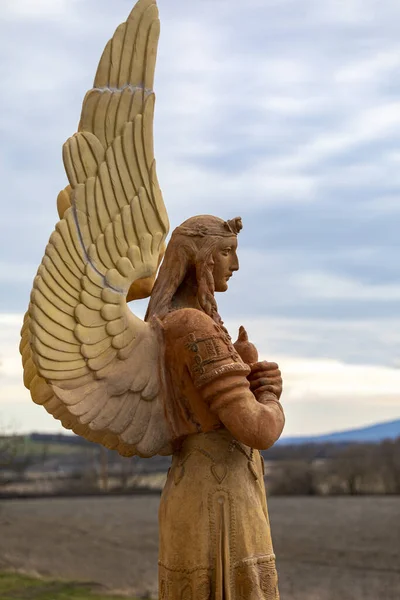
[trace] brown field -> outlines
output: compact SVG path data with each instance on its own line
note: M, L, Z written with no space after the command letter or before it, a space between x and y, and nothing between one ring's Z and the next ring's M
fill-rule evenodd
M0 570L17 569L41 575L102 584L111 590L149 597L157 592L157 520L158 496L140 497L111 497L87 499L60 499L9 501L0 501ZM400 499L396 497L346 497L330 498L274 497L269 500L269 506L279 574L282 600L400 600Z

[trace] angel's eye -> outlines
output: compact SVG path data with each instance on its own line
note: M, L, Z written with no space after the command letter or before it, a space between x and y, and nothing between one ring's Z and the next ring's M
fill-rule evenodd
M231 248L229 247L227 248L222 249L222 253L224 256L228 256L231 251Z

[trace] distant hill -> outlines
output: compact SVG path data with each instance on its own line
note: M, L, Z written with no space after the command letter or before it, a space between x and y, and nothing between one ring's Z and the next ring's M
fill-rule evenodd
M279 440L278 444L294 444L317 443L342 443L355 442L378 443L386 439L395 439L400 436L400 419L394 421L386 422L366 427L332 433L323 435L313 436L283 437Z

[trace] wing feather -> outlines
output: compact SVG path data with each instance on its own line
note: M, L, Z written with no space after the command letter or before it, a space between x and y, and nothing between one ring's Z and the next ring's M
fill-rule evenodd
M94 310L98 311L102 309L104 302L102 299L97 296L90 294L84 289L81 292L80 298L82 303L87 307L93 310Z
M82 290L81 295L84 291L85 292L91 297L91 302L95 300L99 300L100 296L98 295L101 293L101 289L95 282L94 284L93 279L86 275L82 277ZM76 302L75 305L76 307Z
M125 430L134 419L138 405L141 401L141 397L140 394L133 394L130 390L127 393L121 396L121 404L120 409L109 425L109 429L114 433L119 433ZM95 428L101 428L101 421L95 420L92 426Z
M79 276L80 278L84 270L82 259L82 248L77 245L77 241L73 235L71 234L71 230L66 219L61 220L56 226L56 231L61 239L58 243L59 243L59 252L65 254L71 258L75 266L80 272Z
M112 347L110 347L98 356L94 358L89 359L88 362L89 367L94 371L98 372L105 368L112 362L113 362L117 355L117 350Z
M42 280L55 296L63 303L67 304L73 309L76 304L76 299L71 295L63 288L59 284L59 283L45 267L41 265L38 270L37 277Z
M35 335L36 339L40 341L49 347L55 350L61 351L66 354L70 353L74 353L79 351L79 343L76 341L73 343L65 341L65 339L61 340L56 338L51 334L49 334L43 327L39 327L34 321L31 324L31 329L33 334ZM31 340L29 343L31 344Z
M51 305L56 305L62 311L66 314L72 317L74 316L74 308L65 302L54 293L40 276L36 276L34 283L35 288L42 294Z
M49 401L55 395L50 387L45 381L45 380L37 375L36 374L30 385L30 390L32 398L36 404L43 404Z
M100 178L101 186L103 197L107 199L106 206L108 210L109 218L107 225L111 222L120 211L120 207L115 197L110 174L110 169L108 163L104 162L99 172Z
M138 453L142 456L151 456L158 452L159 453L164 450L163 454L170 454L172 450L163 447L163 441L168 436L165 423L163 416L163 408L161 403L151 403L152 409L151 419L155 422L159 423L161 427L155 428L147 427L145 434L137 445Z
M101 91L94 115L93 126L93 132L99 140L105 149L108 146L107 141L106 132L107 114L110 103L112 97L112 93L108 93L107 90Z
M51 257L48 256L47 252L42 261L42 265L49 274L54 281L56 286L60 288L70 296L75 304L79 297L79 290L70 285L63 276L54 263Z
M95 345L82 344L81 349L82 355L87 359L91 359L101 355L105 350L111 346L113 341L111 337L108 337Z
M75 328L75 335L77 340L83 345L94 345L102 342L111 335L106 331L106 326L94 327L86 327L82 325L77 324Z
M55 350L55 349L45 345L40 340L36 340L35 347L36 352L39 356L53 360L58 360L66 362L71 362L81 360L82 357L80 352L70 353L63 352L62 350Z
M152 403L148 403L140 401L137 407L134 418L125 430L122 432L121 437L122 441L131 445L136 446L141 440L150 420L152 408Z
M62 199L61 219L51 236L34 282L29 309L22 329L21 350L24 367L24 380L34 400L75 433L115 449L123 455L141 454L148 457L169 445L169 431L165 420L158 371L159 351L157 337L151 326L134 316L127 307L125 298L133 282L155 274L169 226L167 215L155 172L153 140L154 101L153 84L159 29L158 11L155 0L139 0L125 23L119 26L103 52L92 89L85 96L78 133L68 139L63 148L63 159L70 186L59 195Z

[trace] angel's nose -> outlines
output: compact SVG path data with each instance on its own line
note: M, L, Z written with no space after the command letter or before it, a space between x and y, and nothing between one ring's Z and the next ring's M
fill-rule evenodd
M231 273L239 270L239 261L237 257L237 255L232 262L230 266Z

